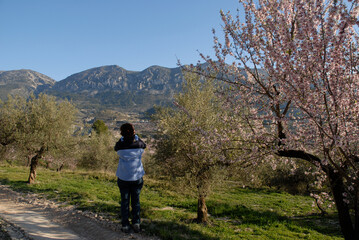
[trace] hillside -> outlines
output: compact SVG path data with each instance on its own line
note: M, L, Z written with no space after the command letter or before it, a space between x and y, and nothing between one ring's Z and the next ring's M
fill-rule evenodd
M51 87L55 84L55 80L45 75L32 70L21 69L23 70L0 71L0 99L3 100L7 99L8 94L13 95L18 95L27 97L31 92L36 91L42 91L43 89Z

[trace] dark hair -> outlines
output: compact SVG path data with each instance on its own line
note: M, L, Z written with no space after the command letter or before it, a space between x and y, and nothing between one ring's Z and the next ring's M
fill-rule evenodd
M123 137L128 138L133 137L135 135L135 131L134 126L130 123L124 123L120 128L121 134Z

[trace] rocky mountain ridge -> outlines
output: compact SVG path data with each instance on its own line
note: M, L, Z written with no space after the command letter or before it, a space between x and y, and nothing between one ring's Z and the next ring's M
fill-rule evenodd
M116 65L108 65L89 69L72 75L58 82L43 74L30 70L0 71L0 99L6 99L7 94L27 96L32 92L36 94L43 93L65 99L72 100L75 104L81 108L89 109L110 108L131 109L137 111L145 111L153 107L153 105L163 105L169 103L174 93L178 92L181 88L183 80L183 76L180 68L167 68L159 66L151 66L142 71L129 71Z
M181 86L183 79L180 68L166 68L158 66L152 66L140 72L134 71L129 71L116 65L111 65L109 66L105 66L89 69L72 75L56 83L52 88L53 90L71 92L85 92L112 91L147 91L155 93L163 93L163 91L176 89Z
M20 69L22 70L0 71L0 99L6 99L8 94L12 95L29 96L30 93L36 91L41 91L48 88L53 86L56 82L55 80L45 75L35 71L26 69Z

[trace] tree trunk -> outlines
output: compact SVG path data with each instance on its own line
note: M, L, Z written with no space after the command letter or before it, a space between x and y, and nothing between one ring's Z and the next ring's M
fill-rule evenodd
M355 195L354 193L355 198L354 203L354 210L355 216L354 220L355 224L354 227L356 236L359 236L359 216L358 201L359 193L358 189L355 189Z
M201 196L198 199L197 217L197 222L200 223L207 223L208 221L208 211L206 205L205 197Z
M29 184L35 183L34 182L36 178L36 170L39 158L37 153L31 160L30 167L30 173L28 181Z
M59 168L57 168L57 172L60 172L62 169L64 165L63 162Z
M345 186L342 178L339 173L334 171L333 167L325 165L320 165L328 177L330 184L331 191L333 195L336 206L338 213L339 222L341 229L343 235L346 240L355 240L359 239L357 224L357 222L354 227L351 217L348 204L344 200ZM282 151L278 151L277 155L284 157L297 158L305 160L313 164L321 164L320 158L300 150L286 150Z
M335 173L333 169L329 169L326 171L330 182L330 185L331 189L335 202L338 213L339 222L343 235L346 240L355 240L359 239L359 237L356 232L354 228L353 222L352 222L348 205L345 203L343 194L345 191L343 180L338 173Z
M36 178L36 170L39 159L41 158L44 152L45 148L44 147L40 147L42 148L36 153L36 155L31 158L30 169L30 173L28 181L29 185L30 184L34 183Z

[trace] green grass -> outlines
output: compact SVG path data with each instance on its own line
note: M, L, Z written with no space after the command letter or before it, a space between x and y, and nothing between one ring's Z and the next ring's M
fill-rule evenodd
M210 223L206 225L193 223L193 220L196 216L196 208L197 200L187 195L177 192L164 180L155 180L145 176L145 185L141 194L141 215L143 219L143 226L147 234L154 234L164 239L319 239L342 239L336 215L333 211L327 216L321 217L318 210L312 208L312 199L304 196L296 196L264 189L242 189L234 182L226 182L223 187L215 190L207 200L207 205L210 216ZM113 220L119 222L120 207L119 203L120 197L114 176L102 173L65 171L61 173L39 168L36 183L31 185L26 184L29 168L0 166L0 182L11 186L14 190L38 193L48 198L74 205L79 209L104 213Z

